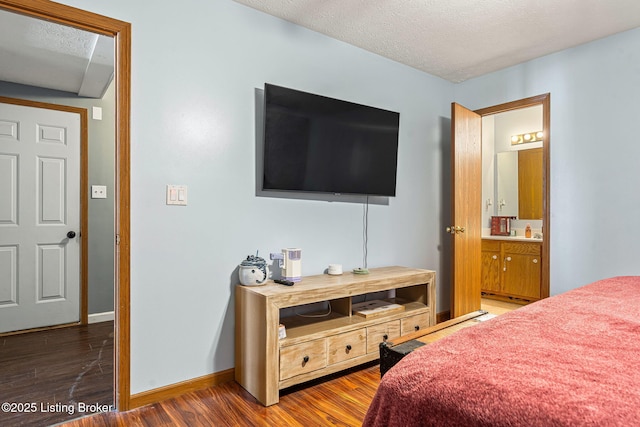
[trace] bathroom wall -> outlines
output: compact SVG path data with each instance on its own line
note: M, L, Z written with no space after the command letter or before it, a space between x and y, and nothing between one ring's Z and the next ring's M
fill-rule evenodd
M469 108L477 109L550 92L550 189L550 230L545 230L545 238L550 236L550 294L557 294L603 278L620 275L640 275L640 227L633 226L635 219L640 217L640 198L636 197L633 188L640 180L640 169L637 164L640 157L640 144L636 143L635 125L640 112L640 58L640 29L634 29L537 59L455 85L455 100Z
M482 223L486 233L490 227L491 216L518 216L517 157L513 157L513 163L508 171L503 167L499 168L497 162L497 153L516 153L520 150L543 147L541 142L535 142L516 145L511 145L511 136L541 130L542 130L542 105L485 116L482 119L483 136L482 140L483 166L483 211ZM520 231L524 229L526 224L530 224L534 230L542 230L542 220L522 220L518 218L512 221L512 226ZM498 189L501 176L503 185L512 182L508 195L500 197Z

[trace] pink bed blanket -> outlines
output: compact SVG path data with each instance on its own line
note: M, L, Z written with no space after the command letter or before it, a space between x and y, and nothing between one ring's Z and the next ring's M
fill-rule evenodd
M631 426L640 425L640 277L625 276L602 280L532 304L456 333L412 352L386 373L369 408L363 426L403 426Z

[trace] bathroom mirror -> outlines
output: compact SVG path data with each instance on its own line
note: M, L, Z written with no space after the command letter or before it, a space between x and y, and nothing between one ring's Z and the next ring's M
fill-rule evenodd
M542 178L542 147L524 150L498 152L496 156L495 187L496 215L505 216L514 216L522 220L541 220L543 215L542 198L543 187Z
M482 161L483 181L482 185L483 199L483 227L490 227L490 216L512 216L525 222L539 221L543 220L543 196L544 186L543 177L544 167L543 163L544 133L542 136L543 140L524 144L512 145L513 136L544 130L542 105L513 109L482 117ZM537 229L542 224L536 224Z
M496 215L501 216L509 216L518 217L518 211L518 156L516 151L504 151L496 154L496 167L495 180L496 194L495 198L496 202Z

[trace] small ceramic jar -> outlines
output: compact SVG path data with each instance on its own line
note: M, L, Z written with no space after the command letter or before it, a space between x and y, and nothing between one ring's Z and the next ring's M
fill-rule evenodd
M269 270L265 260L261 257L249 255L239 266L239 275L240 283L245 286L257 286L265 284L269 276Z

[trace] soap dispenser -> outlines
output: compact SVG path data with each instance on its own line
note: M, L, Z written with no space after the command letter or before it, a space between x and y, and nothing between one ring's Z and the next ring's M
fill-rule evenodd
M529 223L527 223L525 229L525 237L527 238L531 238L531 227Z

